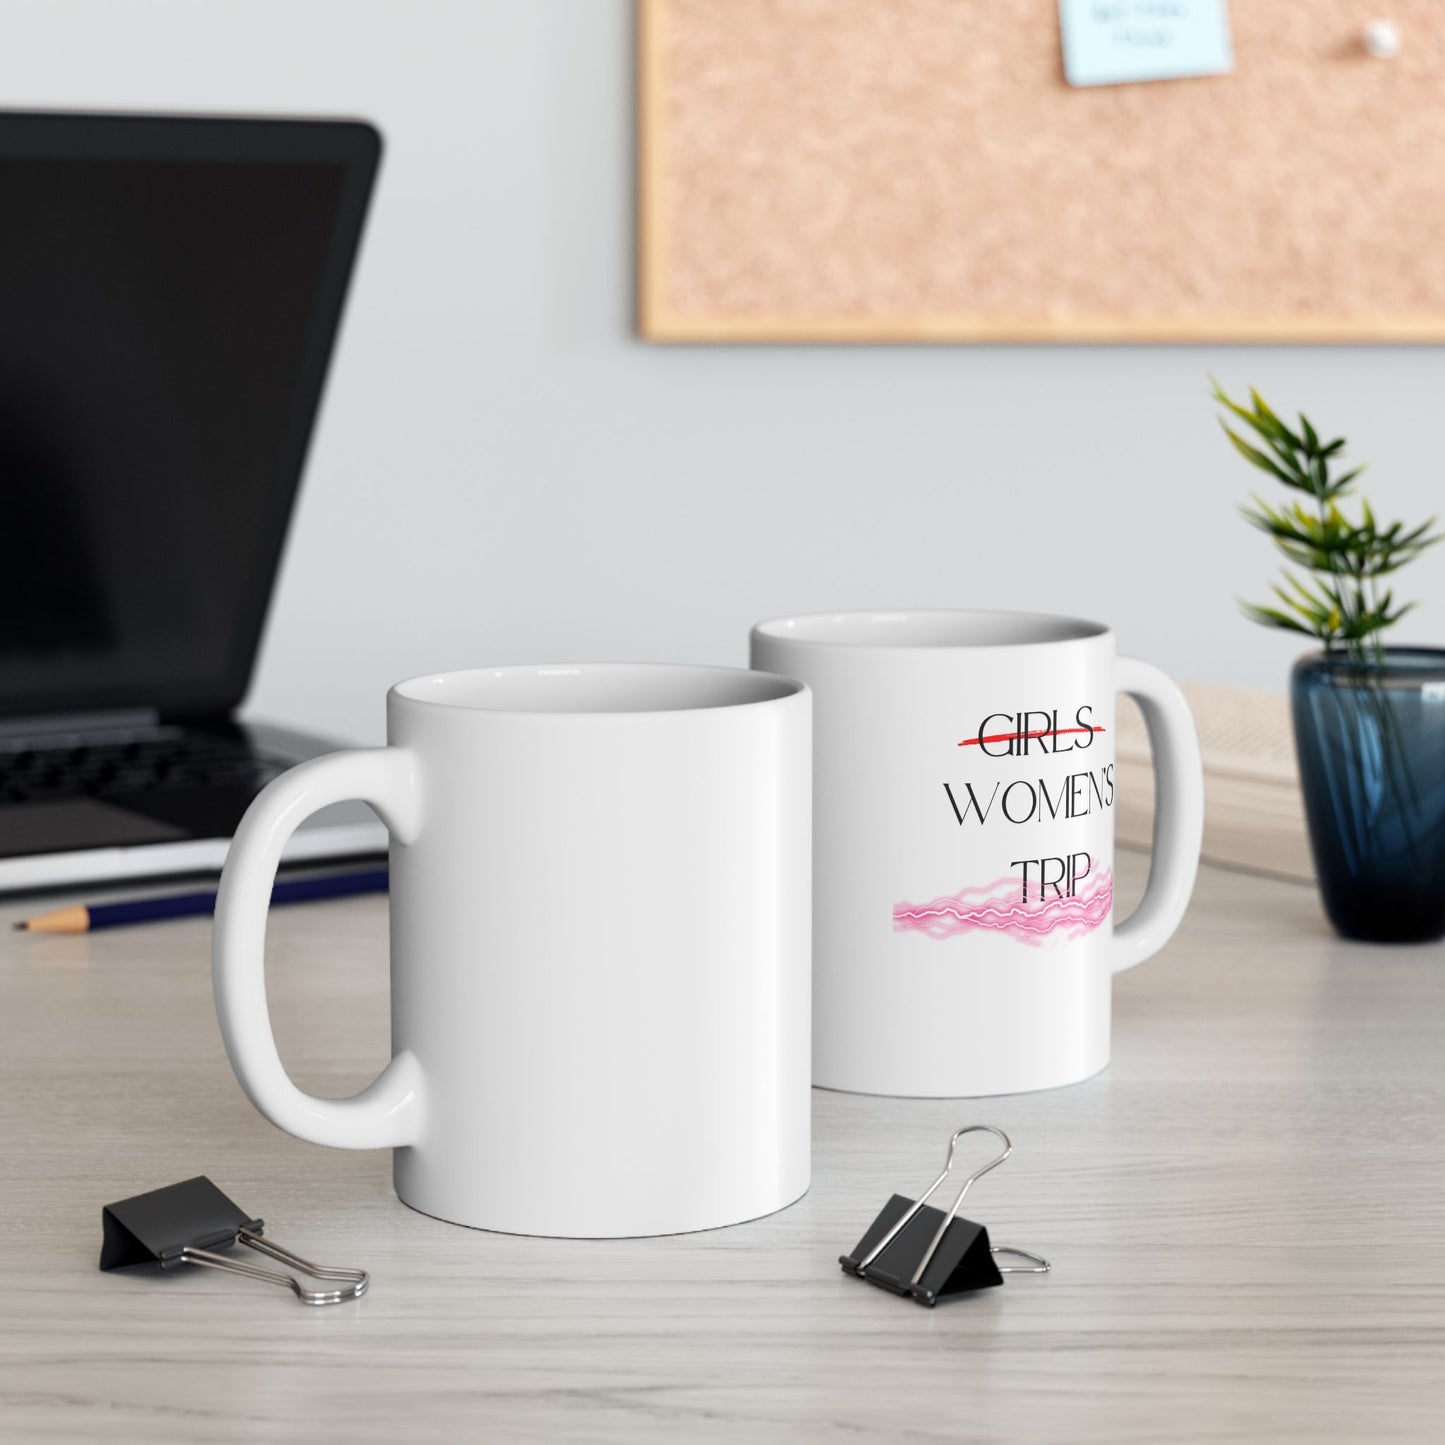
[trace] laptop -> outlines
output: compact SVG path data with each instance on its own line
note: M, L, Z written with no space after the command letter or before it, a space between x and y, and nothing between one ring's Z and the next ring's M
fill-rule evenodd
M247 691L379 159L380 137L366 123L22 113L0 113L0 540L0 891L219 869L235 826L257 790L283 769L336 745L289 728L239 721L236 712ZM299 829L286 856L293 861L352 857L383 850L386 834L364 805L342 805Z

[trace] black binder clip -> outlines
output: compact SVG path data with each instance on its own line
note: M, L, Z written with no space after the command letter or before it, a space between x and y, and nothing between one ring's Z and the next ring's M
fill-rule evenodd
M977 1125L963 1127L951 1136L945 1168L916 1202L894 1194L852 1252L839 1258L843 1270L928 1307L953 1294L1001 1285L1006 1273L1049 1273L1048 1260L1015 1246L991 1246L986 1227L956 1215L961 1202L974 1182L1009 1158L1013 1148L1007 1134L993 1126ZM966 1178L947 1213L925 1203L951 1173L958 1141L971 1132L990 1132L1003 1141L1004 1151ZM995 1263L999 1254L1031 1260L1028 1266L1008 1266Z
M221 1269L289 1288L307 1305L329 1305L361 1297L370 1285L366 1271L314 1265L263 1237L263 1221L249 1216L203 1175L103 1207L103 1243L99 1268L108 1270L157 1261L163 1269L192 1264ZM307 1290L294 1275L228 1257L215 1251L232 1248L238 1242L316 1280L345 1281L344 1287Z

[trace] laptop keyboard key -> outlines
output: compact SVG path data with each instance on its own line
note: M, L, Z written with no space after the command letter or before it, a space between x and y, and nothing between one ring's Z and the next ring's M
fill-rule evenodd
M224 786L258 789L285 769L277 761L252 753L243 743L207 734L190 734L169 730L163 735L0 752L0 801L14 803L88 796L102 798L141 793Z

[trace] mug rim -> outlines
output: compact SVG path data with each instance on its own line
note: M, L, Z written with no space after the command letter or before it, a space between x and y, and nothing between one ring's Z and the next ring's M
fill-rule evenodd
M1002 609L889 608L885 609L853 609L787 614L757 622L750 631L753 638L800 648L817 648L837 651L934 653L952 650L1033 649L1099 640L1114 635L1111 626L1065 614ZM904 628L915 622L939 628L954 624L960 628L1012 624L1016 629L1034 626L1043 636L968 637L962 636L922 641L914 630L905 636L880 634L862 641L857 635L828 636L828 629Z
M388 698L434 711L479 715L536 718L584 718L665 716L770 706L806 695L809 690L804 682L768 671L708 664L626 662L526 663L441 670L404 679L388 689ZM639 692L662 685L665 679L694 682L700 694L709 686L730 688L737 696L702 697L697 701L667 701L618 706L507 706L503 702L431 695L451 684L466 683L480 690L488 681L499 684L541 678L598 678L630 679Z

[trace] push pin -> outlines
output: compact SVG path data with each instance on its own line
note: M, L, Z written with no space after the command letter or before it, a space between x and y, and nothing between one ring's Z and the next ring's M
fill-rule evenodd
M1396 25L1386 20L1374 20L1365 26L1362 35L1363 48L1370 57L1378 59L1392 59L1399 53L1401 46L1401 35Z
M1013 1148L1007 1134L993 1126L977 1125L962 1127L951 1136L945 1168L916 1202L894 1194L852 1252L838 1260L844 1271L932 1308L941 1298L1002 1284L1005 1273L1049 1273L1050 1263L1038 1255L1016 1247L991 1245L986 1227L958 1215L959 1206L973 1183L1009 1158ZM926 1202L944 1184L953 1168L958 1140L973 1132L989 1132L1003 1142L1003 1151L966 1178L946 1214ZM1022 1258L1032 1262L1025 1266L996 1264L996 1255Z
M199 1176L103 1207L103 1243L99 1268L108 1270L157 1261L163 1270L191 1264L225 1270L291 1289L300 1301L309 1305L328 1305L362 1297L370 1281L366 1271L315 1265L263 1237L263 1220L250 1217L205 1176ZM345 1281L344 1287L308 1289L293 1275L218 1253L239 1243L319 1281Z

